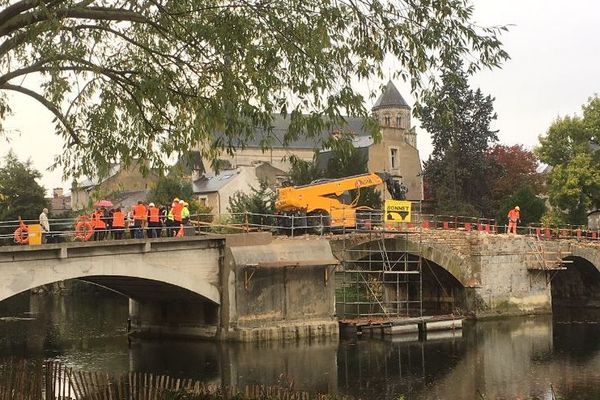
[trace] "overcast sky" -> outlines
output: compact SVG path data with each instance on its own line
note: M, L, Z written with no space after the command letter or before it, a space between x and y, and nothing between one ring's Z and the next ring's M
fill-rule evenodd
M500 69L481 72L471 80L472 85L495 97L495 110L499 116L493 127L499 130L500 142L508 144L521 143L531 149L536 145L538 136L543 133L556 117L579 112L582 104L591 96L600 92L600 1L592 0L474 0L476 9L475 20L479 25L492 25L511 24L510 31L503 36L504 46L512 58ZM61 181L62 170L51 172L46 169L52 164L53 156L61 152L62 142L53 134L52 117L44 108L23 96L15 95L10 100L15 115L5 121L4 128L9 131L10 143L0 142L0 156L5 155L11 147L22 160L31 157L36 168L43 173L42 183L48 191L57 186L69 187L70 183ZM428 133L418 129L418 144L422 159L426 159L431 151L431 143ZM408 87L400 82L395 82L408 102L412 100ZM382 82L373 82L373 88Z

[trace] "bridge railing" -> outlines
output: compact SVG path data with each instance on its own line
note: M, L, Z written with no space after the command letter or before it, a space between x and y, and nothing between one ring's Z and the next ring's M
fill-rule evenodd
M186 234L205 234L209 233L224 234L264 231L291 236L307 234L322 235L330 230L326 229L330 222L328 215L287 215L249 212L245 213L195 214L190 216ZM382 210L358 210L352 215L353 225L333 230L337 232L370 231L419 229L473 231L489 234L503 234L507 232L507 225L498 225L494 219L481 218L465 216L444 215L413 212L409 221L386 221ZM518 227L518 234L538 237L542 239L559 239L600 240L600 231L587 229L587 227L579 225L544 226L540 224L531 224ZM75 228L77 218L53 218L49 220L51 230L47 235L53 241L68 241L75 240L76 233ZM14 232L19 226L19 220L0 221L0 244L12 244ZM95 230L109 239L115 238L115 229ZM160 229L162 235L173 234L173 230L179 228L162 225ZM132 225L124 229L125 237L129 236L135 229ZM145 226L141 229L148 238L152 227ZM38 220L24 220L24 224L38 224Z

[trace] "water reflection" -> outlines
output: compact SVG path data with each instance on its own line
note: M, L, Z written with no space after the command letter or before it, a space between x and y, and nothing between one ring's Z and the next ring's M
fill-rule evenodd
M466 324L461 336L432 335L427 342L409 341L405 338L386 340L376 338L337 342L328 341L260 344L250 343L219 343L195 341L128 341L126 336L127 302L118 296L22 296L0 303L0 317L11 317L0 319L0 356L58 359L81 369L119 372L138 371L201 379L209 383L242 386L249 384L279 384L312 391L349 394L365 399L396 399L403 395L408 399L473 399L483 395L489 399L551 399L552 391L566 399L600 399L600 325L591 323L574 323L579 319L572 314L568 318L550 317L523 318Z

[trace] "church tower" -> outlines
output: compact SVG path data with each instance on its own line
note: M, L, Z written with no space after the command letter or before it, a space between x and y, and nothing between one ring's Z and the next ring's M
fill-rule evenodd
M392 81L390 80L385 87L382 93L377 100L372 109L373 115L378 120L384 136L389 135L399 138L401 137L414 147L416 147L416 134L412 131L411 120L411 108L402 96Z
M380 143L371 145L369 149L369 159L368 166L370 171L385 171L402 180L408 189L407 198L411 200L423 200L423 187L421 174L422 168L416 141L416 132L411 123L411 108L390 79L372 109L373 116L379 123L382 135ZM386 190L386 198L390 198Z

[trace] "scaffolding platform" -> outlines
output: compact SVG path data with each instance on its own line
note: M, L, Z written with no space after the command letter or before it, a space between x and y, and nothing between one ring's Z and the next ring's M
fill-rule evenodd
M425 339L430 332L445 331L450 331L462 329L463 317L452 315L437 315L435 316L427 316L408 318L367 318L347 319L339 321L341 335L345 338L372 336L372 337L379 336L416 335L420 338Z

